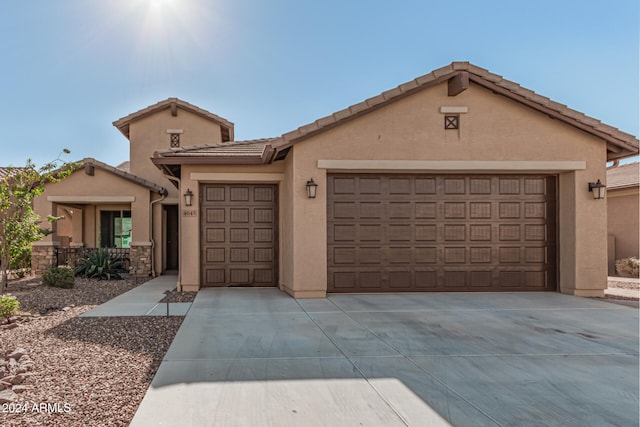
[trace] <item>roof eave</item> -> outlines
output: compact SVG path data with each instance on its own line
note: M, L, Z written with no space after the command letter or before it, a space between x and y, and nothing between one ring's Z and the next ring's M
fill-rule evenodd
M136 121L165 109L170 108L178 107L216 123L227 130L228 130L230 139L234 140L234 124L226 119L189 103L178 98L169 98L130 114L111 123L128 139L130 134L129 129L130 123Z
M161 195L165 195L169 194L166 188L126 171L121 170L92 158L86 158L79 162L76 162L82 166L78 170L83 166L91 166L96 167L106 172L120 177L133 183L144 187Z
M274 157L283 151L289 149L296 143L304 140L404 98L414 93L449 80L449 95L454 96L465 90L471 82L548 115L550 117L600 138L607 143L607 160L614 160L639 155L638 141L636 137L609 126L565 106L561 106L567 111L563 113L547 105L556 106L560 105L517 84L467 62L455 62L451 64L359 103L284 134L272 142L276 150ZM596 126L612 132L610 133L597 129ZM576 116L583 117L583 121L577 119ZM594 126L588 124L593 122Z

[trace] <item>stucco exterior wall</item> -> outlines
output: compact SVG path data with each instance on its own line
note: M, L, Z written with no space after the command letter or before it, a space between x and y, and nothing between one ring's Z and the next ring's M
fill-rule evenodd
M178 108L177 116L172 116L169 108L132 122L129 129L130 151L130 172L163 186L169 190L169 197L178 197L178 191L150 160L156 150L170 149L170 135L166 130L182 130L180 137L180 147L209 144L221 143L221 130L219 125L190 112Z
M189 207L185 206L183 197L180 198L179 214L180 230L180 270L179 285L183 291L194 291L200 289L200 204L200 184L207 183L269 183L278 184L279 198L279 227L280 234L278 238L280 254L290 253L290 249L285 247L287 240L282 238L285 228L289 226L283 223L283 218L287 217L292 208L289 199L285 196L289 189L284 183L285 162L277 162L270 165L242 166L228 166L182 165L181 195L189 188L193 193L193 205ZM280 255L279 260L279 281L281 285L288 282L286 262L290 262Z
M132 233L131 246L151 246L150 231L150 211L151 191L146 188L111 173L95 168L93 176L85 174L84 170L78 170L64 180L56 183L47 185L44 193L34 200L34 208L36 212L43 220L44 225L47 215L59 216L64 213L59 206L79 205L70 224L64 223L61 232L67 234L71 231L74 246L97 247L100 243L100 211L105 210L131 210L132 222ZM53 227L55 232L34 243L33 247L52 246L60 246L56 223ZM151 270L145 270L144 274L149 274Z
M610 263L615 263L615 260L632 257L639 258L639 238L640 234L639 223L639 217L640 201L637 187L629 189L613 190L607 192L608 226L609 233L615 236L613 259L609 259Z
M54 204L66 205L70 204L86 205L83 214L85 222L82 236L85 246L95 246L97 242L97 229L98 222L96 218L99 214L99 210L132 209L132 241L141 242L146 242L150 241L149 228L149 212L150 190L120 177L96 168L93 176L85 174L83 170L78 170L64 180L46 187L45 192L34 201L34 208L41 218L45 219L47 215L60 215L56 206L54 214ZM56 236L48 236L50 240ZM89 204L95 207L89 209Z
M293 244L294 281L292 293L297 296L319 296L326 287L326 178L327 170L318 168L318 160L391 160L500 161L511 174L513 162L526 161L556 162L561 161L584 161L585 169L559 172L559 288L564 293L593 296L602 295L606 284L606 211L606 203L594 200L587 190L589 182L605 178L606 147L603 142L587 134L505 98L473 85L455 98L447 96L447 85L443 84L420 92L296 144L290 154L292 158ZM441 106L466 106L469 112L460 115L460 130L445 130ZM304 184L311 176L319 184L316 200L305 199ZM518 173L539 172L521 169ZM412 172L431 172L426 169Z

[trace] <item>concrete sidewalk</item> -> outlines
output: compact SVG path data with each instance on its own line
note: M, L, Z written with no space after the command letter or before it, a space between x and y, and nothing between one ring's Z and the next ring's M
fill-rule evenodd
M596 300L551 293L453 293L359 295L330 295L327 299L295 300L276 289L201 289L167 353L130 426L160 426L446 426L638 426L639 371L638 360L638 310Z
M131 316L167 316L167 308L165 303L160 304L159 302L164 296L165 291L175 289L177 281L177 276L173 275L162 275L148 281L141 285L102 304L97 307L82 314L78 317L108 317ZM185 316L191 307L192 303L169 303L169 315L176 316Z
M635 283L636 285L640 283L640 279L636 278L616 277L608 277L608 281L610 286L605 290L605 295L608 295L626 298L640 299L640 289L622 288L615 287L615 282L628 283Z

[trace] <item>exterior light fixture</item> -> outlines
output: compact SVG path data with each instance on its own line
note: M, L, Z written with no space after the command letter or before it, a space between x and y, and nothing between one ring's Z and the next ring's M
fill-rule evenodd
M593 198L596 200L603 199L605 198L606 188L605 184L604 184L598 179L595 183L591 182L590 181L588 185L589 191L593 193Z
M186 189L188 190L184 193L185 205L188 206L192 206L193 198L193 193L190 189Z
M313 178L311 178L311 179L307 181L306 186L307 196L310 200L316 198L316 193L318 185L314 182Z

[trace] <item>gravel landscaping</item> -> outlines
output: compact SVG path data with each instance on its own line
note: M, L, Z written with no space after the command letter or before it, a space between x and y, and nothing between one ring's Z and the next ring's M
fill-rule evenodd
M0 326L0 378L10 378L14 384L1 384L0 396L13 396L13 403L0 398L0 426L128 426L162 359L182 322L182 317L135 317L79 318L78 315L136 286L135 280L105 281L77 279L74 289L52 288L40 285L38 279L11 281L8 291L21 302L21 315L14 318L12 324Z

